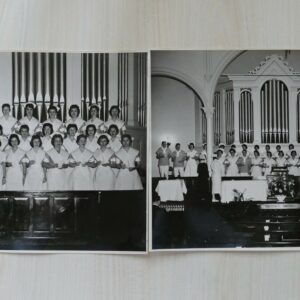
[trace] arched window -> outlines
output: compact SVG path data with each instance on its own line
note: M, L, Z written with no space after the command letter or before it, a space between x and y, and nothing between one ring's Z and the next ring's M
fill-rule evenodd
M261 89L261 139L263 143L289 143L289 118L288 113L289 109L288 90L286 85L281 81L276 79L272 79L265 82Z
M239 138L241 143L253 143L254 137L253 115L253 103L251 93L252 92L248 90L244 90L240 95L239 108L239 129L240 127Z
M214 110L215 108L214 114L214 118L213 122L214 126L214 144L217 145L220 143L221 139L221 101L220 92L216 92L214 95Z

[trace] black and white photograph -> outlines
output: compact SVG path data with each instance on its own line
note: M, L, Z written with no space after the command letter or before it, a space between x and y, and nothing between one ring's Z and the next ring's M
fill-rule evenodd
M300 51L288 50L251 50L247 51L151 51L151 130L152 140L151 151L152 167L151 246L151 250L202 249L269 249L282 248L286 249L300 246Z
M147 142L146 138L147 112L147 53L57 53L12 52L0 54L0 105L1 109L0 130L0 250L43 250L114 251L145 252L147 248L146 241L146 158Z

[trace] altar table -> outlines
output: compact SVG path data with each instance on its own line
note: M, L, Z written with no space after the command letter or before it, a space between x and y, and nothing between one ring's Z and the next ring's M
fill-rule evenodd
M158 194L160 196L160 200L161 202L172 201L183 201L184 199L184 193L185 195L187 193L187 189L184 180L180 179L175 179L177 180L160 180L155 190Z
M240 193L244 193L244 201L267 201L267 193L268 189L267 180L264 179L260 180L236 180L227 181L222 181L221 200L222 203L226 203L230 202L234 200L234 190L236 190Z

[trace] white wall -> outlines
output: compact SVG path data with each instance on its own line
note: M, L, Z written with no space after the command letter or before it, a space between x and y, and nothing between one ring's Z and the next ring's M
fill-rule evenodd
M196 132L198 132L199 120L196 116L195 107L200 110L195 94L187 87L183 84L175 80L162 77L153 77L151 90L152 96L152 128L152 150L151 154L152 160L152 176L158 176L157 161L155 157L155 152L160 145L162 140L166 139L171 142L171 149L174 149L174 147L177 142L181 143L182 149L186 150L188 143L198 141L199 138L196 139Z

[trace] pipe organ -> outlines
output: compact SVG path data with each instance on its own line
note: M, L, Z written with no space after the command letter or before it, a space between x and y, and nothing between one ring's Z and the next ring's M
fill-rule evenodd
M145 53L137 53L136 55L135 53L136 63L136 73L137 81L136 79L137 84L136 86L137 108L137 121L139 126L141 127L145 127L146 126L147 102L147 54Z
M276 79L272 79L265 82L262 87L260 95L261 101L261 139L263 143L289 143L289 96L287 86L281 81Z
M239 127L240 129L239 134L239 138L241 143L253 143L254 138L253 115L253 103L251 94L251 90L242 90L241 95L240 93L239 110Z
M214 126L214 141L215 145L218 145L220 143L221 139L221 101L220 92L216 92L214 95L214 104L215 110L213 122Z
M88 114L89 106L93 104L99 106L100 115L99 117L103 120L107 120L108 116L108 101L109 97L108 88L109 57L109 54L97 53L85 53L81 55L81 109L82 117L85 121L89 118Z
M13 116L19 119L23 117L26 103L31 102L35 103L36 107L34 113L35 117L42 123L47 117L47 110L50 105L55 105L60 109L58 117L63 121L65 121L66 115L66 53L28 53L14 52L12 55L12 75L13 79L12 96L12 108Z
M118 55L118 105L120 109L120 118L125 121L126 124L128 120L128 94L129 80L128 57L128 53L121 53L119 54Z
M231 90L226 90L225 106L225 110L226 130L226 144L232 144L234 141L234 108L233 95L233 91Z

